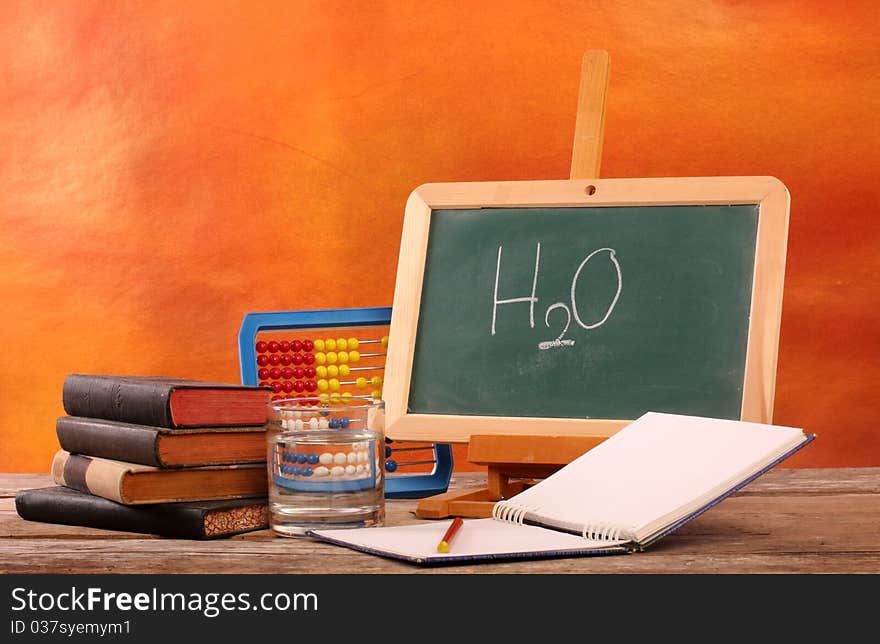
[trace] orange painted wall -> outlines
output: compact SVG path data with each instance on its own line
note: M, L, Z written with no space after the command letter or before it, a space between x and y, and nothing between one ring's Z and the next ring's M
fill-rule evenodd
M0 471L46 471L56 443L54 430L63 379L70 372L159 373L237 381L236 332L246 311L383 305L390 304L404 203L412 188L427 181L566 178L569 167L581 54L588 48L607 49L613 60L602 176L775 175L789 185L792 209L775 421L816 430L821 438L789 463L800 466L880 466L877 384L880 380L880 174L880 14L876 2L645 1L561 2L123 2L76 1L0 3L0 296L5 305L0 324Z

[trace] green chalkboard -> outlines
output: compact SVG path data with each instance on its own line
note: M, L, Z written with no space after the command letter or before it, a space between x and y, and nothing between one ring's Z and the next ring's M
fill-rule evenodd
M648 410L737 419L741 418L759 213L758 205L639 206L611 207L517 207L433 210L431 214L406 413L563 418L636 418Z

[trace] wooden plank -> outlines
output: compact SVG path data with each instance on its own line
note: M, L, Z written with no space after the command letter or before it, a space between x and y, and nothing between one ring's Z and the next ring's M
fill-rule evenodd
M0 566L0 573L246 573L345 574L358 573L409 574L476 573L487 574L510 573L763 573L875 573L880 569L880 553L854 553L848 552L820 553L780 552L758 553L671 552L664 548L637 554L586 558L576 558L425 568L318 543L291 548L285 539L259 542L205 542L185 550L163 551L142 549L138 540L126 541L124 550L118 542L42 540L15 542L5 551Z
M607 50L589 50L584 55L582 62L570 178L575 179L593 179L599 177L603 144L607 93L610 75L610 60Z
M16 515L10 492L20 482L32 488L50 480L44 475L0 475L0 487L8 492L0 501L0 573L39 573L62 572L96 573L227 572L258 573L483 573L688 573L876 573L880 568L880 541L877 529L880 522L880 467L804 470L775 470L643 552L625 556L527 561L441 568L422 568L306 539L282 539L265 530L219 541L190 541L153 538L139 535L23 521ZM388 524L419 523L413 514L417 500L388 501ZM464 473L455 475L451 488L465 491L486 484L483 473Z
M603 436L537 436L471 435L468 450L468 461L477 464L547 464L566 465L605 440Z

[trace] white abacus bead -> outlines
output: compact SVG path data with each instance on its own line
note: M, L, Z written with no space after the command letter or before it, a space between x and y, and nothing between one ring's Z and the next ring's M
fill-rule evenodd
M369 459L369 452L365 450L361 452L360 451L359 459L363 461L368 461Z
M331 472L327 467L322 466L318 466L314 471L314 475L317 477L324 477L328 476Z
M344 465L347 461L347 455L343 452L339 452L334 455L333 460L335 464L340 465Z
M298 411L294 412L293 413L293 417L297 419L302 418L302 413L304 412Z
M365 469L363 465L359 464L358 464L355 469L356 469L356 473L359 474L363 473L364 469Z
M345 469L342 467L338 466L334 466L330 471L331 475L336 477L341 476L345 473Z
M294 422L294 429L297 430L301 430L305 427L304 426L302 419L296 419Z
M328 452L326 453L322 453L319 457L319 462L323 465L331 465L334 459L332 454Z
M357 462L358 458L358 453L354 451L347 453L347 462L351 464L353 464Z
M311 429L318 429L319 425L318 419L314 417L313 417L308 421Z
M290 429L289 422L286 418L283 418L280 423L282 428L286 430Z
M345 468L345 473L348 475L352 475L356 473L356 469L355 466L351 465L347 465Z

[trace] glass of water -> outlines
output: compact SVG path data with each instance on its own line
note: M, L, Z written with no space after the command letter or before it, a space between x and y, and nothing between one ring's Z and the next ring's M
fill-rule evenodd
M269 404L267 428L267 460L269 479L270 526L275 533L284 536L300 536L313 529L383 526L385 514L384 485L384 402L369 397L345 396L322 396L314 398L296 398L276 400Z

